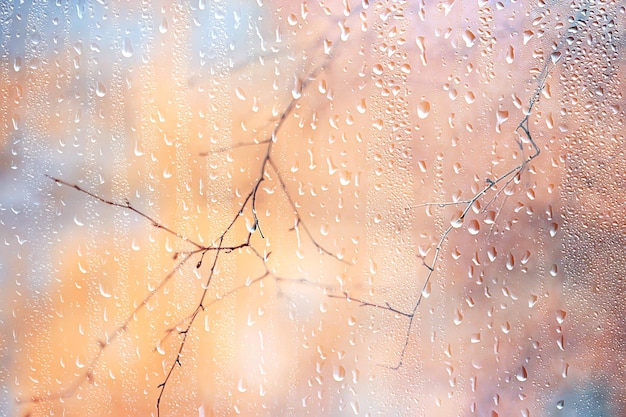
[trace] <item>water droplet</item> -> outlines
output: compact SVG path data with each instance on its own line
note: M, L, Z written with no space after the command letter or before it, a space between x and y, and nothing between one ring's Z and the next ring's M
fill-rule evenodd
M489 259L492 262L494 262L497 256L497 252L496 248L492 246L492 247L489 248L487 252Z
M514 49L512 45L510 45L507 50L505 57L506 62L509 64L513 63L515 56L515 54Z
M454 325L458 325L462 323L464 317L461 311L457 308L455 311Z
M462 37L465 43L466 47L470 48L471 47L475 44L476 38L475 34L471 31L467 30L463 33Z
M525 367L523 366L521 366L518 370L516 374L516 379L521 382L526 381L528 377L527 371Z
M105 298L109 298L113 295L111 293L107 292L104 288L103 284L101 283L99 283L99 291L101 295Z
M237 386L237 390L242 393L246 392L248 390L248 386L246 381L242 378L243 379L239 379Z
M510 332L511 328L510 323L507 321L506 321L501 325L501 329L504 334L508 334Z
M122 55L127 58L128 58L132 57L134 52L133 49L131 41L129 38L124 38L122 46Z
M556 405L557 409L561 410L562 409L564 408L564 400L559 400Z
M362 98L357 105L357 110L360 114L364 114L366 112L367 108L366 100L363 98Z
M474 219L470 221L468 228L468 230L471 235L475 235L479 233L480 229L480 225L478 221Z
M18 72L21 70L22 66L22 59L20 56L16 56L14 60L14 62L13 66L15 71Z
M555 236L559 227L559 224L557 223L552 223L549 230L550 236L553 237Z
M470 339L471 343L480 343L481 339L481 334L479 333L476 333L472 334Z
M496 132L499 133L501 132L501 127L504 122L509 119L509 113L508 111L498 110L496 113Z
M345 377L345 369L342 365L337 365L333 367L333 379L338 382L344 381Z
M551 276L553 276L554 277L558 275L558 266L555 264L553 264L550 268L549 272Z
M527 30L523 32L523 44L526 45L530 39L534 36L534 32L531 31L531 30Z
M513 254L511 253L509 253L507 258L506 267L509 270L513 270L513 269L515 265L515 258Z
M423 101L418 104L417 111L418 116L420 119L424 119L428 117L429 113L430 113L431 107L430 103L427 101Z
M561 52L557 51L554 51L550 56L550 57L552 64L556 64L560 59L562 55Z
M163 19L159 27L159 32L163 34L164 34L168 31L169 27L168 21L164 18Z
M250 218L248 216L245 220L246 226L247 231L252 234L253 233L256 231L257 227L257 225L253 218Z
M340 177L339 179L340 183L342 186L346 186L350 184L352 179L352 173L349 171L345 171L345 170L340 173Z
M563 323L567 313L563 310L558 310L556 313L556 319L558 324L562 324Z
M99 97L103 97L106 95L107 91L106 87L101 83L99 82L97 82L96 87L96 95Z
M357 415L361 414L360 413L360 407L359 402L355 400L350 402L350 405L354 414Z
M453 228L459 228L462 226L464 218L463 215L463 211L459 210L458 210L451 216L450 221L450 223Z
M245 92L242 88L238 87L236 87L235 90L235 94L238 99L242 101L245 101L247 97Z

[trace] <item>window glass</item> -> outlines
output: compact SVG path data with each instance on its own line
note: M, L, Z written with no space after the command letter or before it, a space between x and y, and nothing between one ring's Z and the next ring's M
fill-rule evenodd
M0 415L329 415L619 416L624 414L625 266L623 44L624 5L619 2L419 1L353 1L319 2L264 0L232 2L199 0L194 2L5 2L0 6L2 155L0 168L1 296Z

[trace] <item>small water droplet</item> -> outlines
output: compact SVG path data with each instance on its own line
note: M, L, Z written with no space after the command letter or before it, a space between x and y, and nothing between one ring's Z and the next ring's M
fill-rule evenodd
M461 311L457 308L455 311L454 325L458 325L462 323L464 317Z
M549 232L551 237L554 237L558 231L559 225L558 223L552 223L550 226Z
M509 253L507 258L506 267L509 270L513 270L513 269L515 265L515 258L513 254L511 253Z
M497 257L497 252L496 248L492 246L492 247L489 248L487 252L489 259L492 262L494 262Z
M333 369L333 379L338 382L344 381L345 377L345 369L344 367L340 365L336 365Z
M468 227L468 231L471 235L475 235L479 233L480 229L480 225L478 221L474 219L475 220L471 220Z
M365 113L367 109L366 100L363 98L362 98L357 106L357 110L360 114L364 114Z
M339 179L340 183L342 186L346 186L350 184L352 179L352 173L349 171L348 171L345 170L340 173L340 177Z
M557 51L554 51L550 56L550 57L552 64L556 64L560 59L562 55L561 52Z
M236 87L235 89L235 93L237 98L242 101L245 101L246 99L246 95L245 91L241 88L240 87Z
M360 413L360 407L359 402L355 400L350 402L350 405L354 414L357 415L361 414Z
M510 45L507 50L505 57L505 59L508 64L512 64L514 60L515 56L515 54L514 49L512 45Z
M248 386L246 381L242 378L243 379L239 379L237 386L237 390L242 393L246 392L248 390Z
M531 30L527 30L523 32L523 44L526 45L530 39L534 36L534 32L531 31Z
M164 17L159 27L159 29L160 33L165 34L168 30L169 26L168 22Z
M551 276L553 276L554 277L558 275L558 266L555 264L553 264L550 268L549 272Z
M19 72L21 70L22 66L22 59L20 56L16 56L14 60L13 67L15 71L15 72Z
M470 48L471 47L475 44L476 38L475 34L471 31L467 30L463 33L462 37L465 43L466 47Z
M113 295L111 293L107 292L104 288L103 284L101 283L99 283L99 291L101 295L105 298L109 298Z
M423 101L418 104L417 110L418 118L423 119L427 118L430 112L431 108L430 102L426 101Z
M246 227L247 231L252 234L257 230L257 225L254 219L248 217L245 219Z
M128 58L132 57L134 52L133 49L131 41L129 38L124 38L122 46L122 55L127 58Z
M106 95L107 91L106 87L101 83L99 82L97 82L96 87L96 95L99 97L103 97Z
M562 410L564 407L564 400L559 400L556 405L557 409Z
M463 211L459 210L458 210L451 216L450 221L450 223L453 228L459 228L462 226L464 219L463 215Z
M508 334L510 332L511 328L510 323L507 321L506 321L501 325L501 329L504 334Z

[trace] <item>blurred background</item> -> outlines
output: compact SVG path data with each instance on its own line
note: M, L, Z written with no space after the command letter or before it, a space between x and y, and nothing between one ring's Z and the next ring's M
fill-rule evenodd
M625 184L623 28L626 10L622 2L394 1L195 1L35 2L1 3L0 120L0 231L4 245L0 257L0 415L155 416L161 385L175 361L191 316L208 290L160 401L160 415L471 416L626 416L624 292L626 224L623 196ZM503 180L477 200L461 223L458 214L491 182L520 166L534 151L519 125L529 113L528 129L541 151L512 181ZM104 203L72 187L56 185L50 175L110 201L131 206L186 239L179 238L132 211ZM251 245L230 251L209 251L198 269L199 253L181 266L182 252L220 243L225 246ZM250 193L256 186L256 228Z

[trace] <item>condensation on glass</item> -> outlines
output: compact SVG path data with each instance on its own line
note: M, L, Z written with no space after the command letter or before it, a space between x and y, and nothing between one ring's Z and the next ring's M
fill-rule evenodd
M319 415L616 416L624 414L624 285L626 231L623 206L624 176L624 5L619 2L419 1L274 1L200 2L5 2L0 6L2 155L0 190L1 335L0 415Z

